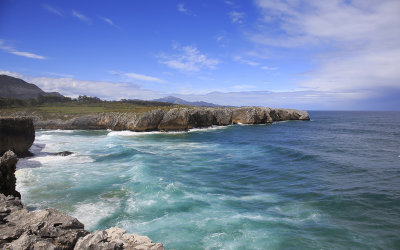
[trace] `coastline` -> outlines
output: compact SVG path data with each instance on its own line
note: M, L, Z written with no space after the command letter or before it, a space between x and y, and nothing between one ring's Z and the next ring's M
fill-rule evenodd
M35 129L89 130L103 130L110 129L114 131L121 131L126 130L138 132L163 131L186 131L195 128L201 128L215 126L225 126L235 124L268 124L276 121L299 120L310 120L308 112L294 109L278 109L263 107L220 108L190 107L166 109L156 109L142 113L130 112L114 112L83 114L77 114L73 116L65 118L54 113L46 117L42 114L22 112L9 115L15 117L32 117Z

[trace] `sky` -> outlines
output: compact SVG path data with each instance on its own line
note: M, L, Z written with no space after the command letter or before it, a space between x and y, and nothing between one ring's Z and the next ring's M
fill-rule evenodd
M219 0L178 1L172 0L121 0L117 1L55 0L40 1L32 0L0 0L0 73L18 77L35 84L46 91L57 91L64 95L74 97L81 95L96 96L106 100L133 99L149 100L171 95L191 101L205 101L223 105L280 107L313 110L400 110L400 0L394 0L251 0L247 1Z

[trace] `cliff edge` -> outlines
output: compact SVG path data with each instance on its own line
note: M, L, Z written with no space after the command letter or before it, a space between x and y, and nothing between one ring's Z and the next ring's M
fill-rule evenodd
M43 129L101 129L141 131L183 131L188 129L215 126L224 126L232 124L265 124L277 121L296 120L310 120L309 115L307 111L291 109L276 109L264 107L219 108L191 107L180 107L169 109L157 109L142 113L126 112L111 112L95 114L82 115L65 120L61 119L45 119L39 116L34 116L34 124L36 128Z
M16 153L20 157L33 155L28 150L33 144L35 137L35 130L32 118L24 117L0 117L0 155L9 150L11 150Z

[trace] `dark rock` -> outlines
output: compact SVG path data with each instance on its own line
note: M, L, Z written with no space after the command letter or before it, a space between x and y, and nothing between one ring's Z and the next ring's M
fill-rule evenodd
M2 193L6 195L12 195L17 197L21 197L20 193L15 189L16 181L15 174L16 168L16 164L18 160L17 156L11 151L7 151L0 159L0 193Z
M63 156L68 156L74 153L70 151L61 151L63 152L53 153L50 155Z
M35 131L32 119L27 117L14 118L0 117L0 154L2 154L8 150L11 150L19 156L21 157L28 156L32 155L29 150L33 143L35 138Z

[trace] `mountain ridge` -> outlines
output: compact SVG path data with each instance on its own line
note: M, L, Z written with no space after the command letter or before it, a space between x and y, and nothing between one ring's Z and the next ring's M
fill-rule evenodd
M193 102L187 101L183 99L177 97L171 96L167 96L167 97L155 99L151 101L162 102L164 102L176 104L180 104L193 106L210 107L221 107L221 105L219 105L202 101L197 101Z
M0 75L0 98L27 99L37 99L39 95L45 96L49 96L64 97L64 96L57 92L45 92L35 84L29 83L21 79L6 75Z

